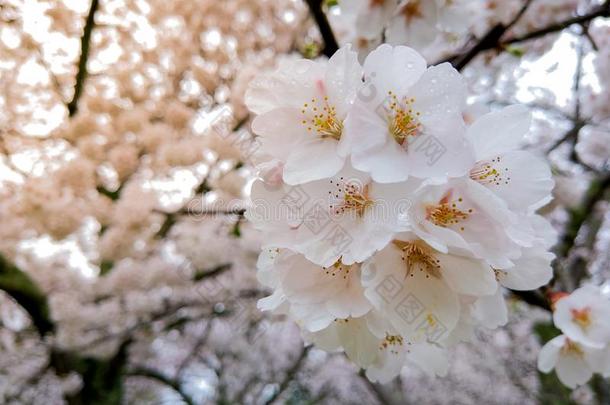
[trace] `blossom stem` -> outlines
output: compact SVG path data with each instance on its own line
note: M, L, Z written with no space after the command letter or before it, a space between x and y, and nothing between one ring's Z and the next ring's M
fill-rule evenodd
M322 9L323 1L321 0L307 0L310 11L317 25L324 42L324 47L322 51L323 54L330 58L338 49L338 44L325 14Z
M54 325L50 317L47 299L45 295L28 275L1 255L0 256L0 290L4 291L16 301L29 315L35 328L41 337L54 330Z
M83 87L87 76L87 65L89 54L91 36L95 23L95 14L98 8L99 0L92 0L81 39L81 52L78 63L78 70L75 83L73 96L71 100L67 105L69 116L73 116L76 114L78 107L78 102L82 94Z
M610 17L610 0L607 1L593 9L589 13L567 19L560 22L551 24L543 28L528 33L522 36L510 38L506 40L502 40L502 36L516 23L521 15L525 12L525 8L529 5L528 1L512 22L506 25L500 24L493 27L475 44L469 49L463 53L459 53L450 57L445 59L445 61L451 61L454 66L457 70L461 70L473 60L479 53L493 49L502 49L509 45L523 42L541 37L548 34L561 31L575 24L584 24L598 17Z

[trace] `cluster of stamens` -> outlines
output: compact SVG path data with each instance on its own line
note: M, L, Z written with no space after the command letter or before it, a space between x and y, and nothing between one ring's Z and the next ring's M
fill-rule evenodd
M502 278L504 278L507 274L507 272L502 270L498 269L492 267L492 271L493 270L495 275L496 281L500 282Z
M582 356L584 353L582 349L578 344L567 338L564 345L561 349L562 354L566 355L570 354L575 355Z
M322 138L330 138L338 140L341 138L343 127L343 122L337 118L336 108L328 104L328 97L324 97L322 105L318 105L317 100L313 97L309 103L304 103L301 111L304 116L301 123L306 126L309 132L314 132Z
M336 189L329 191L329 196L337 202L330 205L331 212L336 215L342 214L348 212L354 212L360 217L364 214L365 210L374 203L374 200L369 197L369 186L360 184L355 182L345 182L343 176L337 181L330 180L330 185Z
M582 309L571 309L570 311L572 316L572 320L580 326L583 330L588 328L592 322L590 315L591 309L586 307Z
M451 199L450 192L441 199L437 205L431 205L426 208L426 219L438 226L445 227L456 225L465 220L473 213L473 209L463 210L458 207L458 203L462 203L464 199L460 198L452 202ZM460 230L464 230L463 225Z
M380 345L380 350L384 350L389 348L390 352L394 354L398 354L398 350L394 349L393 348L393 347L398 346L402 346L404 341L403 340L402 336L398 335L392 335L386 334L385 338L383 340Z
M419 112L413 112L412 105L416 99L412 98L408 99L406 97L401 103L397 96L392 91L388 91L388 102L389 104L384 107L390 111L388 111L389 131L390 133L398 144L404 146L410 137L417 135L420 131L421 125L418 118L420 114Z
M347 265L344 265L341 261L341 260L336 261L332 266L328 267L323 267L325 274L334 277L341 274L343 279L347 279L351 269L351 266Z
M482 184L489 184L494 185L509 184L510 178L508 175L508 168L496 168L500 164L501 158L497 157L489 161L484 161L478 162L470 172L470 178Z
M402 260L406 263L407 269L407 274L414 278L413 269L414 271L416 265L418 265L419 270L426 273L426 278L432 277L441 278L440 268L441 270L440 261L433 256L431 250L420 241L410 242L395 240L393 244L402 250Z

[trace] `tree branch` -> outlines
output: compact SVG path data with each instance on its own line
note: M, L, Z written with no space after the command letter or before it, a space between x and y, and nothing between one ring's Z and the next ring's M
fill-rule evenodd
M338 44L325 14L322 9L323 1L321 0L307 0L310 11L317 25L324 42L323 54L330 58L338 49Z
M560 22L551 24L546 27L531 32L519 37L515 37L502 41L503 36L518 20L524 13L530 2L527 2L512 22L506 25L499 24L493 27L473 46L468 50L445 59L444 61L450 61L457 70L461 70L479 54L487 50L496 49L501 49L509 45L522 42L541 37L554 32L558 32L569 27L574 24L584 24L598 17L610 17L610 0L608 0L603 4L598 6L588 13L583 15L570 18Z
M41 337L54 330L54 325L50 317L47 299L44 294L29 276L5 258L0 253L0 289L5 291L9 295L28 313L36 329Z
M290 383L294 378L304 363L310 350L311 350L312 346L308 346L303 349L293 365L290 369L288 369L284 378L281 382L277 391L269 398L263 403L266 405L268 405L272 403L281 396L286 389Z
M78 102L80 98L87 75L87 65L89 54L91 36L95 23L95 14L99 5L99 0L92 0L90 8L86 20L85 25L81 39L81 52L78 64L78 70L75 84L73 97L67 106L70 118L76 114L78 107Z
M584 15L578 16L556 23L550 25L541 29L533 31L520 37L515 37L502 42L502 45L507 45L526 41L544 36L551 33L561 31L575 24L581 24L586 23L598 17L610 17L610 1L606 1L605 3L595 8L590 12Z

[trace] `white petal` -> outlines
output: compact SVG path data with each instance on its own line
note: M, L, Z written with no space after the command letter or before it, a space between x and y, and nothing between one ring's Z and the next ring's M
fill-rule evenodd
M444 350L437 346L432 344L424 343L420 344L411 345L410 352L407 356L407 360L415 364L430 376L432 377L436 376L443 377L447 374L449 364Z
M477 296L494 294L497 289L497 284L494 273L490 266L484 261L450 254L437 254L436 257L439 261L441 268L441 272L443 277L452 290L460 294Z
M536 248L527 248L523 250L523 254L521 258L513 260L514 266L504 270L500 270L498 274L499 280L504 287L515 290L533 290L547 284L551 279L553 275L553 270L551 266L554 255L542 248L538 247Z
M310 60L301 59L296 61L284 61L275 72L268 74L262 74L251 81L245 95L245 103L252 112L256 114L262 114L270 111L276 108L287 107L301 108L303 102L310 99L314 95L313 81L322 77L322 66Z
M482 116L473 123L468 130L468 137L474 145L477 160L484 160L495 156L518 148L529 129L531 121L531 117L529 112L526 107L518 105L506 107L499 111L491 112Z
M497 182L488 183L485 185L493 191L508 203L509 207L518 211L525 211L531 206L536 205L540 205L541 201L549 200L554 184L549 165L544 159L538 157L527 151L511 151L499 157L500 162L493 165L501 172L501 176Z
M554 338L545 344L541 349L538 356L538 368L541 372L545 373L549 373L556 365L558 361L560 352L565 343L566 339L565 335L561 335Z
M287 157L283 175L284 181L290 185L294 185L327 178L334 176L343 168L345 162L345 158L337 154L337 141L330 139L325 139L315 138L305 142L301 143Z
M442 126L425 130L410 140L407 147L408 158L410 163L409 168L410 175L422 178L435 178L458 177L467 173L475 163L472 147L463 136L463 124L461 116L457 114L449 114L444 118ZM444 126L450 123L454 123L449 127Z
M492 329L505 325L508 321L508 316L507 307L502 293L502 289L498 287L496 292L494 295L479 297L473 305L473 316L487 328Z
M584 384L591 379L593 373L581 355L575 355L569 354L564 356L560 356L556 366L556 372L558 377L561 382L570 388L575 388L580 385Z
M255 134L259 135L262 151L267 153L285 162L286 157L298 146L298 144L309 138L306 128L301 123L302 118L299 110L292 108L278 108L258 116L252 121L252 129Z
M364 63L364 70L367 83L371 83L374 87L374 89L363 87L364 96L367 100L372 99L371 94L373 90L376 96L374 100L382 101L386 96L388 91L392 90L395 94L402 95L416 82L420 79L426 68L426 61L414 50L404 46L399 46L393 47L387 44L383 44L369 54Z
M447 117L453 115L459 115L460 118L466 105L466 85L462 76L448 63L444 63L439 65L429 67L416 84L410 89L409 93L415 100L413 104L413 109L421 114L419 118L424 127L424 130L434 134L434 128L447 128L454 124L451 120L447 124Z
M338 50L329 60L324 81L329 99L330 104L334 106L337 111L337 115L343 117L347 112L347 108L353 100L362 84L362 68L358 60L358 56L356 52L352 51L351 46L348 45Z
M392 140L387 140L382 147L369 150L361 154L352 154L351 161L355 168L369 173L374 181L382 183L402 182L408 178L410 164L408 155L405 152L397 143Z

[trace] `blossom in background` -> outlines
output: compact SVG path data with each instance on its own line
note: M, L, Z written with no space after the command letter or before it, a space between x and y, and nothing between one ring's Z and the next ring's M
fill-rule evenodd
M492 12L480 6L479 1L473 0L340 0L337 6L330 9L329 18L335 34L341 44L351 43L363 58L384 39L387 43L395 45L406 45L421 52L438 44L436 40L440 38L449 45L467 32L474 24L478 17Z
M546 343L539 353L538 364L540 371L547 373L555 369L558 377L562 383L571 388L584 384L592 377L594 373L598 373L606 377L610 376L610 299L601 292L600 288L590 285L585 285L555 302L553 318L555 325L564 333Z
M534 211L549 201L553 184L547 162L517 148L529 127L529 114L523 107L511 106L466 122L466 87L460 74L448 64L429 67L415 50L402 46L381 45L366 58L361 71L353 53L347 76L357 70L364 75L356 80L339 80L344 98L332 102L341 106L341 130L324 153L306 152L307 145L285 147L287 139L318 139L319 133L304 134L294 119L274 135L277 154L262 150L258 157L260 178L253 183L247 217L263 234L263 249L258 264L259 280L274 292L259 302L259 308L286 314L300 326L306 340L328 351L343 350L373 381L388 382L407 366L415 365L431 375L445 375L448 365L444 352L458 342L472 339L474 327L495 328L507 322L507 310L503 295L504 287L522 290L539 288L552 277L550 263L554 256L548 250L556 237L550 223ZM264 139L268 129L286 117L282 113L294 108L297 97L320 84L320 75L305 75L299 68L277 74L284 85L274 87L275 75L254 80L247 99L254 113L262 113L254 120L254 129ZM295 147L303 154L301 175L296 175L290 160ZM343 48L327 62L302 62L308 66L331 66L339 55L346 55L350 48ZM269 116L268 127L259 125L261 118ZM273 86L261 88L266 79ZM272 110L258 107L272 103Z

